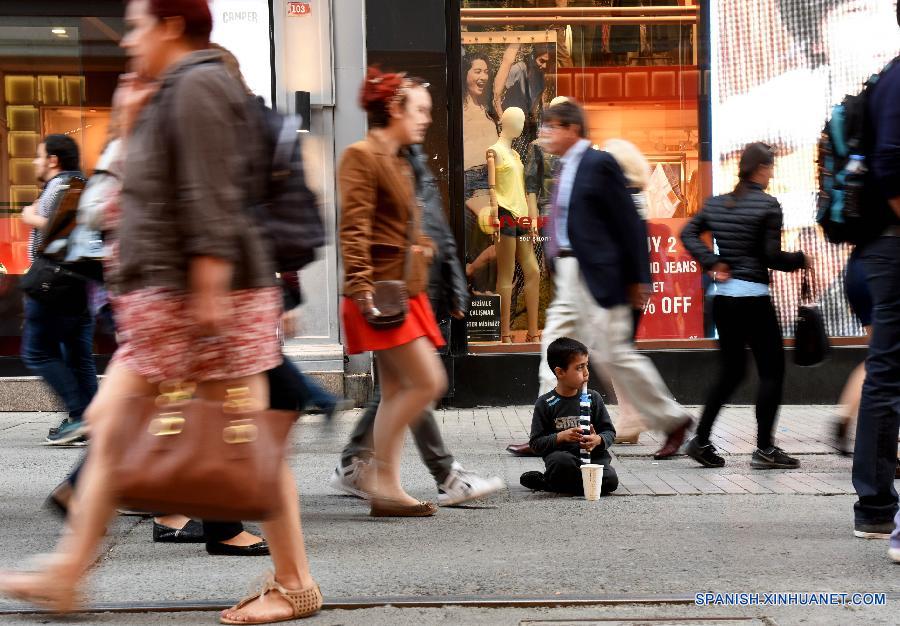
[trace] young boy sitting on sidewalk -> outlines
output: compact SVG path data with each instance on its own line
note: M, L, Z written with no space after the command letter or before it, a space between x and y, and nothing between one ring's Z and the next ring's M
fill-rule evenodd
M552 342L547 348L547 360L557 379L556 388L539 398L535 406L530 437L530 447L545 460L546 472L531 471L523 473L519 482L525 487L533 490L554 492L572 495L584 495L582 480L580 450L583 448L591 452L591 463L604 465L602 480L602 493L612 493L618 486L618 477L611 465L611 458L608 450L615 438L614 427L600 395L595 391L589 390L591 402L591 435L583 436L579 425L581 388L589 379L587 347L578 341L563 337Z

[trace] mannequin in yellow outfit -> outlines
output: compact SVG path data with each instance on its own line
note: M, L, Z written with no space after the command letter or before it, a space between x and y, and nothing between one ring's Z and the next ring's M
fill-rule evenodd
M524 167L517 152L512 149L512 141L522 133L525 122L525 114L520 108L511 107L505 110L501 118L501 132L498 141L487 150L486 158L492 222L496 226L497 292L501 297L501 340L505 343L511 343L510 327L511 303L515 265L517 259L523 270L525 284L524 288L528 327L526 342L540 341L538 326L539 288L540 274L534 250L534 237L537 233L537 206L529 207L526 199L524 177Z

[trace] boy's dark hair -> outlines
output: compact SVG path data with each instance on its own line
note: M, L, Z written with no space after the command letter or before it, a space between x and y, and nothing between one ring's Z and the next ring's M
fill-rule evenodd
M550 368L554 373L557 367L566 370L574 357L577 355L583 355L587 356L589 353L587 346L576 340L564 336L553 341L547 348L547 361Z
M583 138L587 137L587 133L584 110L579 104L570 99L570 100L556 104L550 107L544 112L543 119L544 123L551 122L555 122L564 127L575 125L579 126L579 136Z
M58 134L52 134L45 137L43 141L47 156L57 156L59 167L62 171L69 171L78 170L80 166L80 157L78 145L75 141L66 135Z

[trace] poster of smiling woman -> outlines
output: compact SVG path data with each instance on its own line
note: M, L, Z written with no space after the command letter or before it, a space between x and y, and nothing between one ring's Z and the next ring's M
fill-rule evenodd
M463 148L467 237L466 245L467 275L475 294L493 294L497 289L497 258L494 234L499 226L492 221L487 166L487 151L498 142L504 110L516 107L524 113L525 120L522 132L511 144L523 163L527 162L529 149L537 139L543 112L555 94L556 50L556 33L552 31L503 31L499 32L465 32L462 39L463 47L461 74L463 89ZM524 329L524 297L525 278L518 263L515 269L511 296L511 326L514 331ZM543 247L536 240L535 252L541 259ZM520 230L529 230L517 224Z

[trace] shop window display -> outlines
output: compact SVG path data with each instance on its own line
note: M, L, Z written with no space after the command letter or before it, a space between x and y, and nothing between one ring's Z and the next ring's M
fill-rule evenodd
M704 326L704 279L698 265L684 251L678 235L687 218L697 212L703 192L699 155L698 110L699 74L696 61L697 6L675 0L560 0L468 1L462 4L463 143L465 168L466 268L478 314L468 319L470 351L537 351L546 308L552 297L552 282L545 269L544 250L548 235L544 228L549 211L553 174L557 159L541 150L539 131L543 113L555 98L575 98L584 106L588 119L588 137L598 150L610 141L622 141L643 156L638 199L647 219L654 291L638 330L638 340L698 340L713 332ZM505 164L499 176L489 177L492 162ZM515 187L515 200L507 195Z
M41 137L57 132L72 137L80 147L83 171L90 174L107 139L110 105L118 74L124 70L125 58L117 44L123 30L121 16L101 17L3 17L5 27L0 36L0 104L0 357L18 355L22 297L17 287L18 281L29 265L27 252L30 229L21 222L21 211L38 197L40 189L32 163ZM103 353L113 346L110 336L100 334L97 347Z

